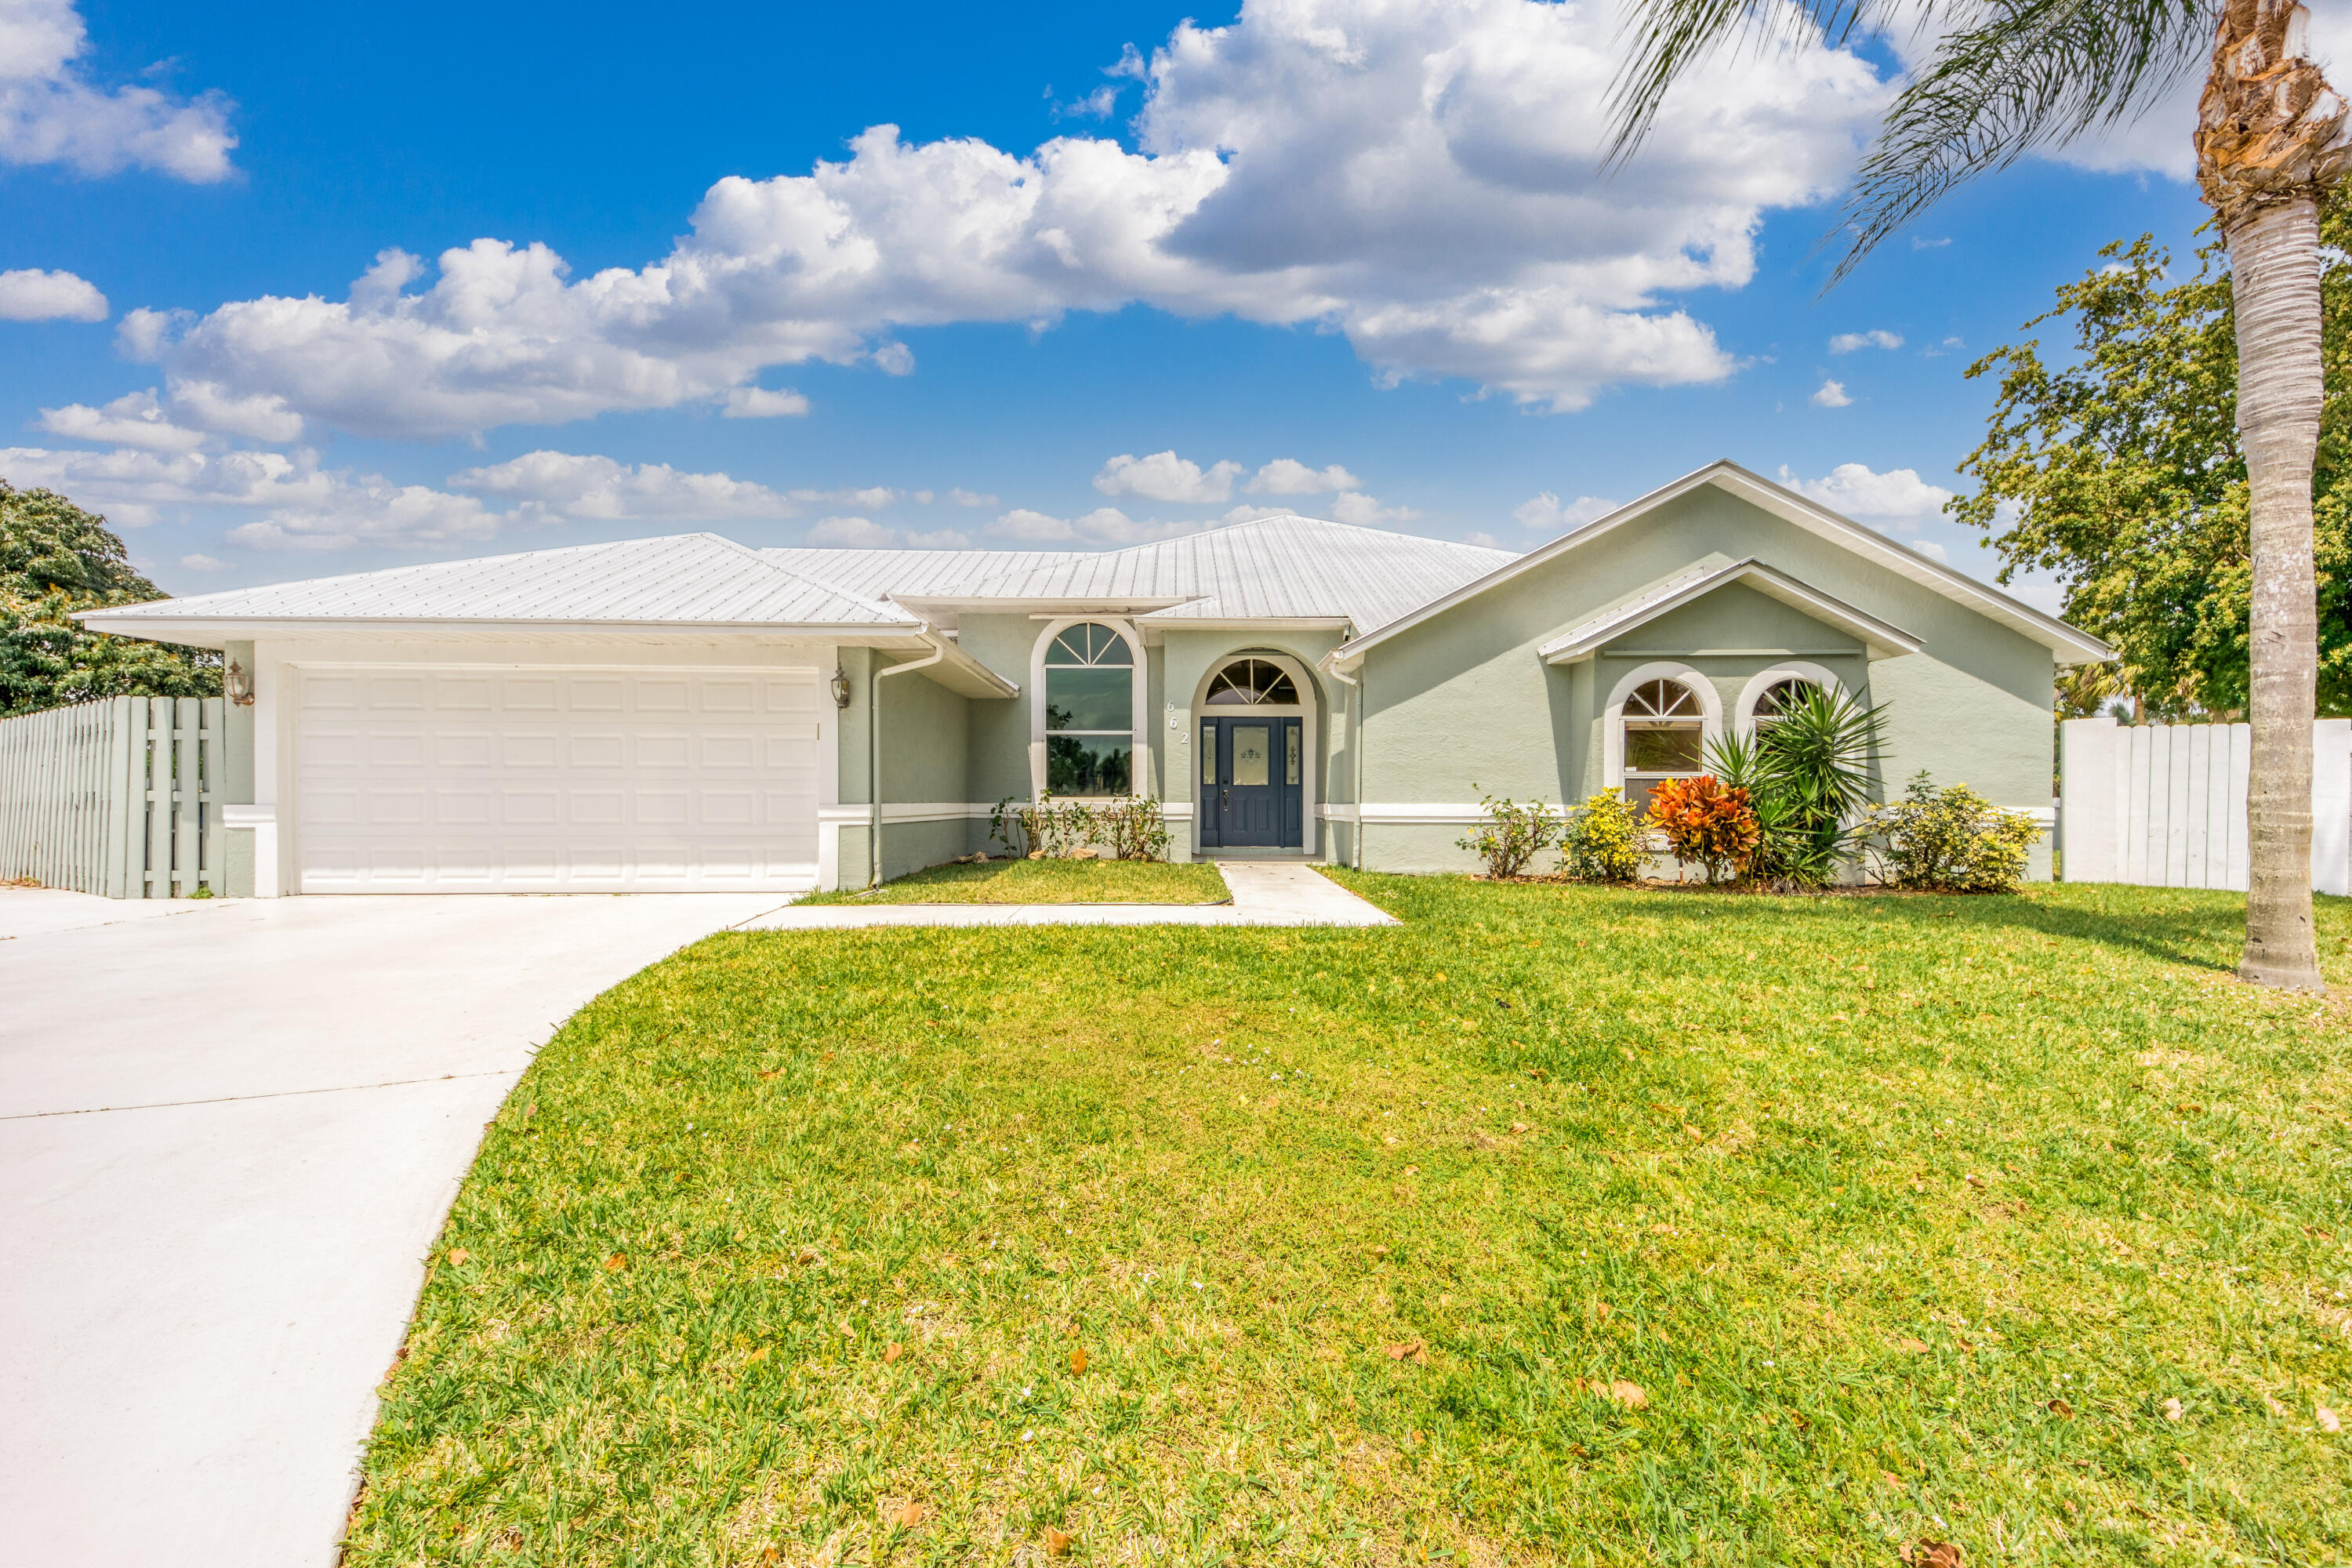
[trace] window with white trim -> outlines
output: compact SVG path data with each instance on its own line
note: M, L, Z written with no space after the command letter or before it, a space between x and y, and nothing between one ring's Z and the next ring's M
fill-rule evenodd
M1770 722L1807 700L1821 689L1817 683L1804 678L1792 676L1774 682L1758 696L1753 710L1753 721L1759 725Z
M1637 817L1646 812L1651 790L1664 779L1691 776L1704 772L1705 712L1698 693L1682 680L1664 677L1643 683L1626 697L1622 707L1623 745L1623 797Z
M1056 795L1121 795L1132 793L1134 741L1133 654L1126 639L1111 626L1087 622L1070 626L1055 637L1045 657L1046 788Z

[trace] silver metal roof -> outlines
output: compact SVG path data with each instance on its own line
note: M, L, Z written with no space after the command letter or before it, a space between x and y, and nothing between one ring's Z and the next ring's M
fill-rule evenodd
M79 618L99 630L117 622L295 620L736 624L756 626L911 626L917 619L908 612L808 576L718 535L698 533L424 564L217 593L86 613Z
M767 547L757 551L762 557L797 574L836 586L854 595L875 600L892 595L914 597L955 596L974 581L998 572L1040 570L1081 558L1091 552L1066 551L1009 552L972 549L949 550Z
M1371 630L1515 559L1508 552L1288 515L1238 523L1168 541L1097 552L1051 552L1031 557L989 556L996 569L927 593L894 587L893 598L974 602L1161 604L1140 619L1156 625L1239 620L1328 620Z

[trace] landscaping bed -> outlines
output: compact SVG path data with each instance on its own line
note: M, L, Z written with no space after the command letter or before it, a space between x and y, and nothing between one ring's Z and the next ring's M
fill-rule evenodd
M1231 901L1230 891L1213 865L1056 858L1038 859L995 859L934 866L882 884L877 889L813 893L795 901L800 904L932 903L1029 904L1108 903L1213 904Z
M1408 923L1386 930L1076 929L720 934L633 977L568 1022L501 1111L456 1204L370 1446L345 1562L551 1564L1425 1563L1895 1563L1900 1548L1950 1541L1970 1563L2336 1563L2352 1553L2352 1466L2331 1412L2351 1400L2352 1058L2341 1004L2234 983L2243 900L2227 893L2067 886L2021 897L1768 900L1340 874ZM2343 900L2321 900L2322 952L2341 975L2352 929Z

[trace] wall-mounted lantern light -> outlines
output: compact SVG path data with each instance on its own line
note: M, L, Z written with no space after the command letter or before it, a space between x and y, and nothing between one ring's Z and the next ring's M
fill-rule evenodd
M831 691L837 709L845 710L849 706L852 692L850 680L838 665L830 683Z
M239 662L233 658L228 663L224 673L224 691L229 701L236 706L251 706L255 700L255 692L251 674L243 668Z

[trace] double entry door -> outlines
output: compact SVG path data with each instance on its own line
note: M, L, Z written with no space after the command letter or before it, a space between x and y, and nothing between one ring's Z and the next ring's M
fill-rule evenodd
M1199 819L1203 847L1303 847L1302 761L1302 720L1295 717L1218 717L1201 721Z

